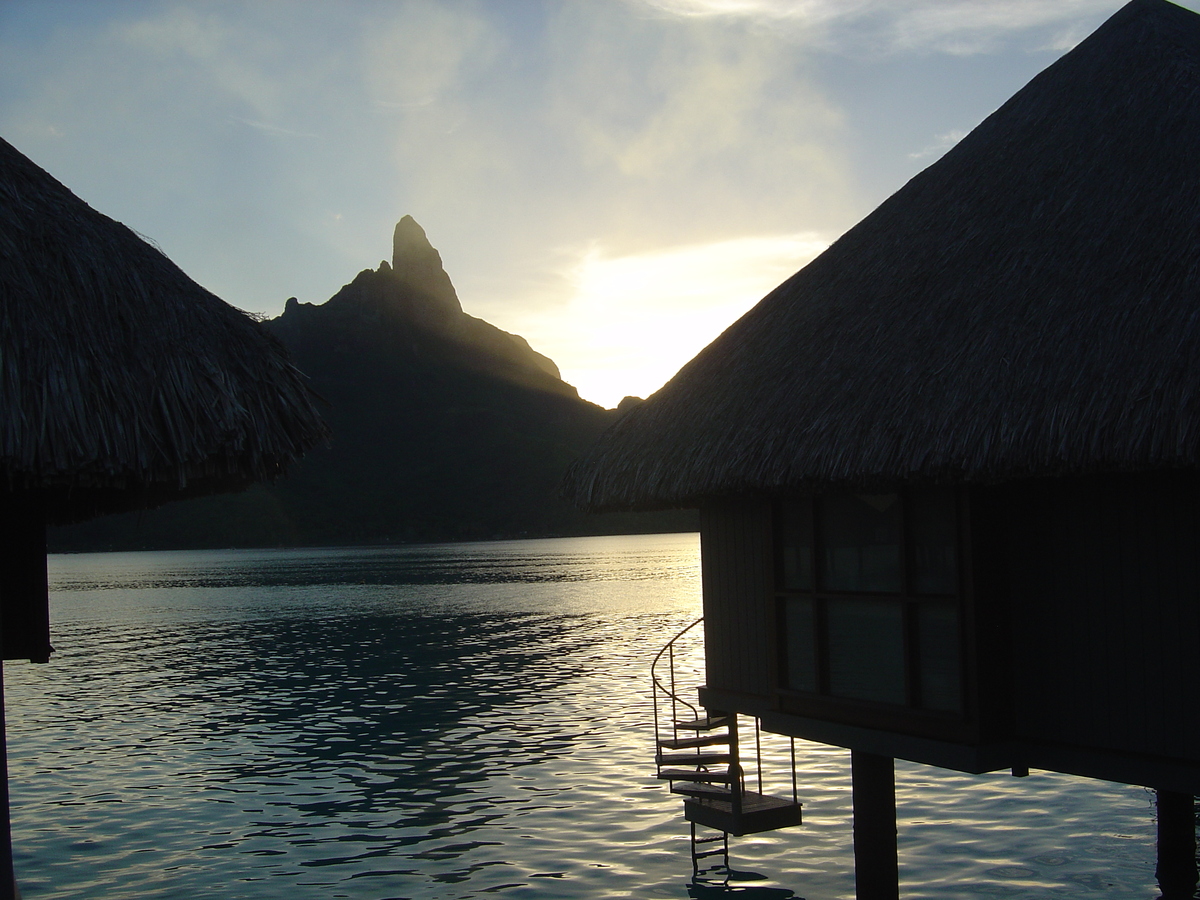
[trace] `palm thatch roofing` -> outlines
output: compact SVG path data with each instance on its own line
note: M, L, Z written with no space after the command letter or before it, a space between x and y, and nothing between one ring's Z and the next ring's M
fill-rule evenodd
M0 139L0 490L41 493L53 522L157 503L170 498L240 488L254 480L274 477L327 434L304 376L288 362L282 346L252 319L196 284L164 255L126 227L97 212L9 144Z
M618 421L568 474L566 491L588 509L694 505L702 497L763 491L801 491L922 481L948 483L1197 466L1200 455L1200 17L1162 0L1133 0L1081 44L1045 70L958 144L729 328L652 397Z

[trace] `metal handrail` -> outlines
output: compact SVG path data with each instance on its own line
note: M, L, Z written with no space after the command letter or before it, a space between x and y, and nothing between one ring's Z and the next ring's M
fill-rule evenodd
M705 618L701 617L685 627L672 637L656 655L651 666L653 718L656 741L660 733L658 709L660 691L671 701L672 717L672 735L678 738L678 727L674 723L678 721L677 707L682 704L691 712L694 718L699 718L699 708L678 695L675 686L674 646L677 641L692 629L703 622ZM670 687L663 683L656 673L656 668L665 653L668 656Z

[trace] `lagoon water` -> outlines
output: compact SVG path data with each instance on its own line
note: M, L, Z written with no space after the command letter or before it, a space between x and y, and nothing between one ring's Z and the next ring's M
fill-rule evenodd
M853 897L848 752L797 743L804 826L730 841L734 876L728 886L693 884L682 804L653 778L648 669L654 651L700 613L697 535L657 535L390 548L63 555L50 557L54 656L49 665L5 664L15 864L27 900L55 898L251 898L389 900L393 898L662 898L719 897L837 899ZM1153 797L1143 789L1049 774L969 776L897 763L902 895L926 898L1155 898ZM767 740L763 751L778 768L787 745ZM700 650L693 645L684 668L697 671Z

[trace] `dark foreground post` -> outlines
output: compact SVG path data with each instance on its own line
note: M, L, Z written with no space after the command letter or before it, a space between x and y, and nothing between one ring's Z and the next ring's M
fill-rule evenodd
M6 739L6 726L4 713L3 664L0 660L0 900L13 900L17 895L12 855Z
M1164 900L1191 900L1195 894L1199 876L1197 871L1195 830L1196 820L1192 795L1158 789L1157 794L1157 864L1155 874Z
M856 897L860 900L899 900L894 769L892 758L852 750L851 758Z

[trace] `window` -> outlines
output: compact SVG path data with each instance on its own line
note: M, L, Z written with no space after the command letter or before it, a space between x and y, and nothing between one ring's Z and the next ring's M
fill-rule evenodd
M942 489L905 493L827 495L779 502L775 508L776 580L780 623L782 688L801 693L950 713L962 710L957 514L955 492Z

